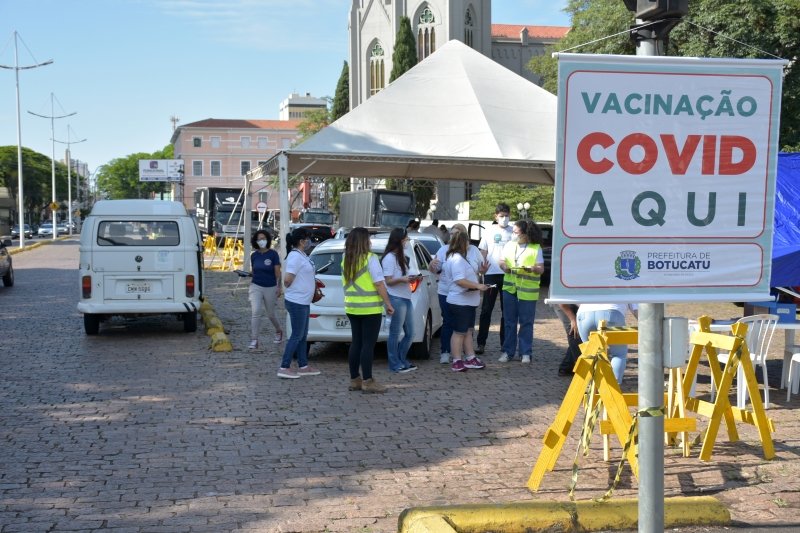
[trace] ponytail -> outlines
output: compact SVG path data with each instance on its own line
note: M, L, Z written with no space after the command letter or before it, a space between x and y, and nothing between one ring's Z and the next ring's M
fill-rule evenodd
M285 242L286 244L286 249L287 257L294 247L295 243L292 236L292 232L286 234Z

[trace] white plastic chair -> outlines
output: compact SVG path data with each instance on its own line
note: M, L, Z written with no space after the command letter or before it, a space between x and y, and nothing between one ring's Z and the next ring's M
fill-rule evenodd
M743 317L736 323L746 323L748 327L746 335L746 340L751 360L756 371L761 366L764 386L764 408L767 409L769 405L769 388L766 361L774 332L779 316L771 314L761 314ZM748 397L748 393L744 376L740 366L737 372L737 408L744 409ZM719 362L724 365L728 361L730 353L718 354ZM711 390L712 402L715 395L715 385L712 379Z

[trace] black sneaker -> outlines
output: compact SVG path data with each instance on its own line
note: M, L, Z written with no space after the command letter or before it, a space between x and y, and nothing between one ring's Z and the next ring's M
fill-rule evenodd
M485 346L483 345L478 345L475 349L475 354L479 355L483 354L485 350Z

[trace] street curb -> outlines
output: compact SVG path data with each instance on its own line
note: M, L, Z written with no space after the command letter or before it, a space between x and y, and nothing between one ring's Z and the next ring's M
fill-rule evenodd
M591 501L565 502L538 501L503 504L461 505L411 508L403 511L398 518L398 533L481 533L488 531L503 533L526 533L556 531L563 532L614 530L629 530L638 528L638 498L603 501L602 503ZM664 528L697 525L725 525L731 522L729 510L718 500L709 496L693 497L673 497L664 499Z
M53 239L46 239L48 240L34 242L34 244L26 245L22 248L17 247L12 249L7 249L10 255L14 255L19 253L37 248L44 245L52 243ZM65 240L71 237L75 237L74 236L65 236L57 237L58 240Z

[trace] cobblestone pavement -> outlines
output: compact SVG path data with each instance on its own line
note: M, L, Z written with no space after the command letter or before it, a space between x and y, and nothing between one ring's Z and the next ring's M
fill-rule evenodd
M391 388L385 396L348 392L345 345L315 344L310 355L323 375L283 381L276 377L281 348L268 342L272 331L265 324L262 352L247 352L249 312L245 285L232 273L210 272L207 277L208 294L233 343L234 352L214 353L204 333L186 334L177 320L154 318L103 325L99 337L85 337L80 313L76 312L78 241L69 239L14 255L16 286L0 289L0 361L3 371L0 406L0 533L105 530L138 532L205 531L322 532L389 532L395 530L399 513L410 506L566 499L577 442L577 423L553 472L546 474L540 491L532 495L524 486L541 447L541 437L553 419L569 382L555 373L566 343L560 323L548 307L539 303L535 332L534 363L496 363L499 346L496 332L490 336L485 370L455 374L438 362L438 350L412 374L389 374L384 350L376 354L376 378ZM784 390L778 390L783 337L775 338L769 372L777 458L763 461L755 429L739 424L740 442L730 444L722 430L711 462L699 462L697 447L687 459L671 448L665 452L665 495L714 495L728 505L740 529L800 530L800 397L787 404ZM620 454L618 445L613 449L614 463L603 463L600 439L595 435L589 456L581 459L577 499L599 497L608 486ZM666 315L732 317L742 312L731 304L668 305ZM637 484L627 467L615 496L637 496ZM633 346L623 389L635 391L637 355ZM699 391L708 391L708 380L700 378Z

